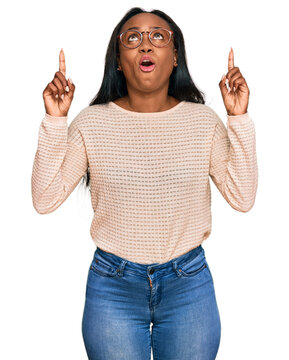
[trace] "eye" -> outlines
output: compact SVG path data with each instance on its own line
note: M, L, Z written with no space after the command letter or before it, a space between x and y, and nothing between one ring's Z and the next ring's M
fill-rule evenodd
M133 40L131 39L134 38L136 39L134 40L138 40L138 36L139 38L138 34L135 33L130 35L129 34L128 41L135 41Z
M163 35L161 33L157 32L158 33L154 33L153 38L159 39L163 39ZM157 38L158 34L161 38Z

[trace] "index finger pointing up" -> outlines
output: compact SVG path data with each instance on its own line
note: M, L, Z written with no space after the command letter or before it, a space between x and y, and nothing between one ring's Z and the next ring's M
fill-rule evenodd
M228 59L228 70L231 70L234 66L234 55L232 47L231 48Z
M59 71L63 73L62 74L66 77L66 71L65 58L64 53L62 48L59 55Z

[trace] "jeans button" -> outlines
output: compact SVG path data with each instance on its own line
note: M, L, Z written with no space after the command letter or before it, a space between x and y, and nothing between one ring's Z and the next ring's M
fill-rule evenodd
M155 270L156 269L150 269L149 272L151 274L153 274Z

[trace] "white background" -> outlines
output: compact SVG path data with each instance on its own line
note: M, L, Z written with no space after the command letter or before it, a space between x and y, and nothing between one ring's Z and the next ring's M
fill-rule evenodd
M38 360L87 359L81 332L81 324L88 268L95 249L89 230L93 215L89 195L78 187L56 211L47 215L39 215L32 206L31 187L32 166L37 144L38 129L45 112L42 93L58 69L59 50L63 47L66 59L67 77L71 77L76 85L74 99L69 112L69 124L81 109L87 106L99 89L103 75L106 50L113 29L130 7L139 6L146 10L159 9L171 16L183 32L189 69L193 80L199 89L205 92L208 105L214 109L226 124L226 112L218 85L222 75L227 72L228 54L232 45L235 56L235 66L239 67L249 86L250 94L248 111L255 124L259 173L259 182L255 206L247 213L241 213L230 207L210 179L212 194L212 234L203 244L213 276L222 325L221 340L217 360L289 359L288 337L289 317L288 275L289 239L288 231L289 213L288 169L289 161L288 133L289 129L288 106L288 14L285 1L125 1L80 1L12 1L1 6L1 142L1 247L0 251L1 291L1 339L0 358Z

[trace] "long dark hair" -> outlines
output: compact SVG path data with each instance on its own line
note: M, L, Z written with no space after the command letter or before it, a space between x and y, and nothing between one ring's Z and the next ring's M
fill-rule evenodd
M196 87L191 77L187 66L184 40L182 32L175 22L166 14L159 10L146 11L138 7L133 7L127 12L116 26L112 34L109 42L105 59L105 65L103 78L101 86L97 94L89 104L89 106L106 103L108 102L124 96L128 94L125 77L122 71L118 71L117 55L119 54L119 47L117 38L124 23L133 16L142 13L152 13L164 19L169 24L170 28L174 33L174 45L178 52L178 66L174 67L169 80L168 95L172 96L181 101L185 100L191 102L205 104L205 94ZM89 167L87 172L82 179L84 186L90 189L90 172Z

